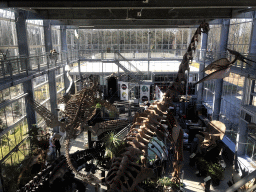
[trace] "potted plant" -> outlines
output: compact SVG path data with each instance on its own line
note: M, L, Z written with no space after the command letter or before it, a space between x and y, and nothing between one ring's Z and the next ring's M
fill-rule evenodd
M196 160L197 168L199 171L199 176L203 176L203 177L207 176L208 171L209 167L209 163L202 157L197 157Z
M223 177L223 173L224 171L222 167L218 163L214 163L215 164L211 164L209 167L208 172L212 179L212 185L214 186L218 186L220 183L220 181Z

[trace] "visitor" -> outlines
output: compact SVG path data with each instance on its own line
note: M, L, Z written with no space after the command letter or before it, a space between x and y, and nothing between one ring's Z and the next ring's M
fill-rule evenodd
M163 146L162 159L162 166L165 173L166 171L167 159L168 155L168 151L167 151L165 146Z
M161 177L161 169L162 171L161 161L158 157L156 154L154 163L156 168L157 177Z
M112 93L112 88L110 88L109 91L109 96L112 97L113 91Z
M54 143L54 137L55 133L53 133L50 138L49 141L49 148L51 160L54 160L55 158L55 151L54 146L55 148Z
M60 149L61 147L59 140L60 139L55 139L54 145L55 145L56 154L56 158L58 156L57 153L58 151L59 153L59 158L61 155Z

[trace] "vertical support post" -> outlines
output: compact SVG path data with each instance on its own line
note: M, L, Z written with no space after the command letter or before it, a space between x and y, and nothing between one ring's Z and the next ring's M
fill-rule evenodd
M192 29L190 28L189 27L188 32L187 44L187 48L188 47L191 41L191 39Z
M240 118L239 124L238 127L237 141L236 145L237 155L244 155L245 153L245 149L246 145L242 143L247 143L247 124ZM255 12L254 12L252 24L251 38L249 50L249 54L255 55L256 53L256 19L255 21L256 16ZM243 93L243 98L241 104L244 105L248 105L250 101L248 100L250 100L248 96L249 95L251 91L250 86L251 88L251 79L245 77ZM256 59L255 56L252 58L249 59L255 60Z
M119 85L117 88L118 96L118 98L120 98L120 94ZM120 82L120 77L119 79L120 75L120 70L118 65L118 79Z
M221 99L223 83L223 79L216 79L215 82L215 92L213 100L213 120L219 120L219 117L221 105ZM228 19L223 19L222 25L221 28L220 44L219 51L219 58L224 58L225 56L226 51L227 47L229 30L230 20Z
M62 59L64 55L67 54L67 48L66 33L66 26L62 26L60 27L61 43L61 47L62 53L60 54L64 54L62 56ZM67 76L67 72L65 70L65 65L66 65L70 64L68 62L68 59L63 67L64 82L65 92L68 89L70 81L69 83L69 81Z
M36 124L36 117L35 112L32 106L29 104L28 99L34 100L34 95L33 91L32 80L29 80L23 83L23 88L25 93L28 93L27 97L25 99L26 109L27 117L28 129L32 129L33 125Z
M20 57L21 55L25 57L24 61L26 61L24 63L22 62L21 68L27 70L27 74L28 74L29 64L28 58L29 54L29 50L27 38L26 21L25 12L20 10L17 10L17 12L15 12L16 26L17 35L18 43L19 53ZM35 112L31 105L28 103L28 99L34 100L33 88L32 84L32 80L27 80L29 81L25 81L23 84L24 93L28 93L28 95L25 99L28 128L31 129L34 123L35 125L36 123L36 117Z
M25 12L20 10L18 10L15 12L16 28L18 44L19 56L21 56L28 57L29 55L28 43L27 38L26 19ZM26 66L21 65L22 69L26 69Z
M151 51L150 46L151 48L150 41L150 32L148 29L148 66L147 75L147 79L151 78L150 77L150 71L149 73L150 67L150 63L151 55Z
M57 95L55 75L55 70L51 70L48 72L49 90L50 96L51 112L57 117L58 117L57 106ZM48 20L43 20L44 31L45 41L45 49L48 54L52 49L52 45L51 28L50 21ZM55 132L59 132L59 127L54 127L53 130Z
M46 52L50 52L51 49L52 51L52 41L51 32L51 28L50 21L48 20L43 20L44 31L45 41L45 48Z
M117 40L118 46L117 44L118 48L118 52L120 53L120 32L121 31L117 30Z
M50 70L48 74L49 88L50 97L51 111L56 117L58 117L57 106L57 98L56 81L55 70ZM53 131L58 133L59 131L59 127L55 127L54 126Z
M81 68L81 64L79 59L78 61L78 68L79 72L80 84L80 91L82 88L82 82L83 84L82 79Z
M203 78L204 76L204 72L200 72L205 68L205 56L207 48L207 46L208 34L206 33L202 33L201 48L202 57L204 60L202 63L200 60L199 73L199 80ZM202 83L198 84L197 101L197 103L202 103L203 93L204 85L205 84Z

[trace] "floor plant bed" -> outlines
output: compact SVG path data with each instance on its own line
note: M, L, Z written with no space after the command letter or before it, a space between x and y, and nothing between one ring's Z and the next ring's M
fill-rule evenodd
M205 176L210 176L212 181L212 185L214 186L218 186L223 178L224 174L224 170L220 164L218 163L214 163L206 161L203 157L197 157L196 160L197 167L198 171L196 175L198 176L207 177Z
M184 186L184 184L182 183L174 183L170 180L172 179L168 177L162 177L164 178L160 178L157 182L159 186L163 186L163 192L176 192L180 191L180 185L182 189Z
M215 164L211 164L209 167L209 168L208 172L212 179L212 185L214 186L218 186L220 184L220 180L222 180L224 175L224 171L222 167L222 166L217 163L213 163Z
M209 162L208 162L202 157L196 157L196 163L198 171L199 171L198 176L206 177L208 173L209 167L210 166Z

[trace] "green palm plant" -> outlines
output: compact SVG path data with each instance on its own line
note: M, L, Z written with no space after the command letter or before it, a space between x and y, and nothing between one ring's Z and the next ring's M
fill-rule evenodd
M107 136L106 134L104 141L105 140L106 151L105 155L106 157L110 157L111 159L116 156L124 149L125 145L124 141L120 140L119 138L115 137L115 133L114 132L110 132Z

